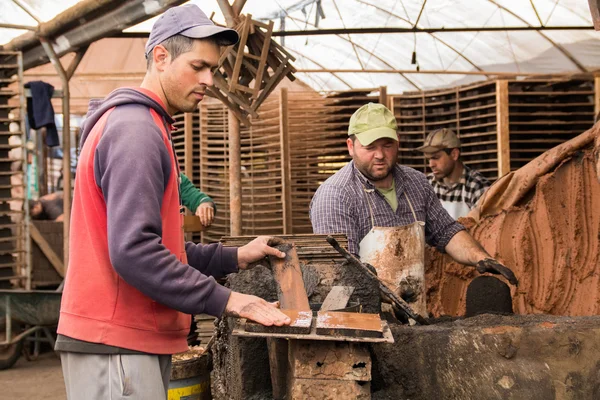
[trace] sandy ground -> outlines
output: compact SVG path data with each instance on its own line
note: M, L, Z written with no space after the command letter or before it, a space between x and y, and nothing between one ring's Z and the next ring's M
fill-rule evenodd
M49 400L66 400L66 396L60 362L59 358L53 353L49 352L40 355L38 359L34 361L28 361L22 356L11 369L0 371L0 385L1 391L0 398L9 400L24 399Z

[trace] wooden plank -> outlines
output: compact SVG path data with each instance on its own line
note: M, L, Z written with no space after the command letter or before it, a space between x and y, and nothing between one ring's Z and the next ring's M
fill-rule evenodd
M332 311L339 310L345 308L354 290L354 287L346 286L334 286L329 293L323 302L321 306L320 311Z
M383 330L381 318L378 314L349 313L343 312L323 311L319 311L317 315L316 332L320 335L326 335L333 336L338 335L364 337L383 337Z
M281 159L282 189L283 227L283 234L292 234L292 216L291 177L290 139L289 128L289 122L288 118L289 114L288 105L288 88L281 88L280 95L280 137Z
M310 334L297 334L273 333L261 333L247 332L245 329L246 320L240 320L238 324L234 327L232 334L234 336L260 338L279 338L291 340L297 339L304 340L347 342L374 343L394 343L394 338L387 322L383 320L381 321L383 333L383 337L353 336L337 335L333 336L317 334L316 329L316 322L313 322Z
M508 87L508 80L497 80L496 85L497 122L498 163L498 177L501 177L510 172L510 152L509 129L509 110Z
M270 256L270 261L272 268L273 274L277 287L277 293L281 309L286 310L311 311L305 289L295 244L289 242L275 247L285 253L286 257L282 259Z
M205 228L200 222L200 220L198 216L194 215L185 215L184 218L184 224L183 226L184 232L201 232L205 230Z
M62 261L54 251L46 240L35 225L36 224L31 223L29 227L31 237L40 248L43 253L61 277L65 276L64 266Z
M267 338L267 344L272 387L272 392L274 400L280 400L285 399L287 390L288 372L288 340L279 338Z
M279 333L302 334L310 334L313 317L312 311L284 310L280 310L289 317L292 322L287 326L267 326L251 321L247 321L245 326L246 332L270 333L279 332Z
M262 85L263 75L267 67L266 63L270 48L271 36L273 29L274 22L270 19L266 32L264 40L260 58L259 59L258 72L255 79L255 85L254 92L252 96L253 99L257 99Z

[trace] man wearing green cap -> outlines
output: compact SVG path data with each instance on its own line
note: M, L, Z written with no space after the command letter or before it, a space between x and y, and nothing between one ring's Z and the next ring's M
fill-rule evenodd
M478 172L464 165L460 158L461 146L460 140L452 130L443 127L430 133L422 146L416 148L425 154L432 172L428 178L436 194L442 205L451 216L456 219L467 215L490 185L489 181Z
M370 103L361 107L352 115L349 125L347 145L352 161L324 182L315 193L310 206L310 216L314 233L321 234L343 233L347 235L349 251L360 256L363 261L370 262L373 254L387 251L376 247L387 241L397 247L395 257L404 251L397 241L398 230L405 229L410 237L420 237L420 243L425 241L442 252L446 252L461 264L476 266L480 273L488 272L502 275L513 284L517 284L517 280L512 271L495 260L477 243L461 224L457 223L443 208L424 174L408 167L396 164L399 146L396 121L391 111L381 104ZM419 255L421 267L423 254Z

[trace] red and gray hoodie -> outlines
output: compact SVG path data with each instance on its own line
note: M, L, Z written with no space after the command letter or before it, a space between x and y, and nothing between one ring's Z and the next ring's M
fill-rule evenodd
M218 284L215 279L237 270L237 248L223 248L220 244L206 245L184 243L178 188L178 168L170 140L170 125L173 121L158 97L148 90L125 88L113 91L86 121L82 135L81 152L77 169L71 220L69 264L62 300L58 333L72 339L153 354L171 354L187 350L186 338L190 327L190 314L204 313L219 317L223 313L231 291Z

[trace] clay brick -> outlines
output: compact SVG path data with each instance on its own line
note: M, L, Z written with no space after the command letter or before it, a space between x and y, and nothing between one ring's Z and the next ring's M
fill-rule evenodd
M349 400L357 399L364 400L371 399L370 388L370 382L345 381L339 380L311 379L293 378L290 385L288 398L292 400L308 399L315 400Z
M366 345L357 343L313 341L290 341L289 354L291 376L298 378L325 379L367 381L371 381L371 358Z

